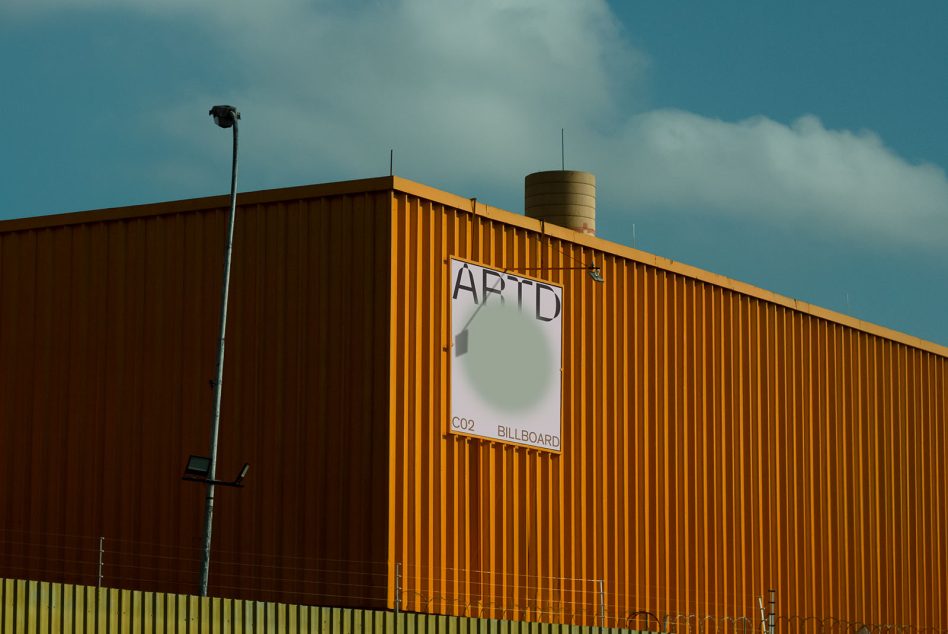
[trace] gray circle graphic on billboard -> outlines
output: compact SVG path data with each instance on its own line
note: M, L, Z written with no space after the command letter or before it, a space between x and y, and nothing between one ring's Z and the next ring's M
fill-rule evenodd
M549 389L552 355L540 324L529 311L522 313L515 307L497 302L482 306L468 325L468 352L460 357L464 370L472 385L483 399L499 410L514 412L526 410L540 402Z

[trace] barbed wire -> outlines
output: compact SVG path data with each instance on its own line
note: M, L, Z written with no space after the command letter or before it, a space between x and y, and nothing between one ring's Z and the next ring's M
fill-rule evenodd
M765 634L770 631L761 621L759 616L752 617L742 616L723 616L673 613L661 614L646 610L632 610L626 616L624 626L630 629L635 622L643 619L658 626L658 631L670 634L693 633L728 633ZM854 634L864 633L948 634L948 629L941 629L930 626L920 628L908 625L877 624L831 617L786 615L775 617L775 631L781 633L813 632L817 634L850 632ZM623 626L621 622L616 622L616 626Z
M408 606L412 604L414 598L427 610L409 610L420 612L448 613L460 616L474 616L484 618L499 618L504 619L531 614L537 615L562 616L561 622L571 624L599 616L597 604L593 602L565 604L553 603L549 604L537 603L517 604L502 600L493 600L481 598L465 599L442 594L430 594L414 591L407 591Z
M523 572L514 572L483 570L462 568L438 565L434 564L418 564L405 562L402 566L406 570L436 570L445 571L462 572L467 575L473 574L495 576L511 576L523 578L534 578L548 580L560 580L574 582L589 582L594 583L599 581L599 579L590 579L575 577L553 576L545 576Z
M0 546L6 544L27 546L50 550L65 548L98 552L100 539L104 539L106 552L138 553L142 556L163 557L171 557L184 560L201 561L203 548L196 546L124 539L107 536L84 536L62 533L42 533L9 529L0 529ZM264 553L247 550L232 550L212 547L212 555L215 559L225 555L235 555L243 559L253 559L283 562L288 561L307 561L317 563L339 563L347 566L358 565L385 567L389 565L386 560L378 559L333 558L310 555L294 555L279 553ZM148 551L145 547L162 550L183 551L192 551L194 555L163 555ZM67 545L60 541L52 542L48 539L62 537L88 542L87 546ZM31 540L22 538L12 539L4 538L2 533L15 533L36 538ZM128 544L131 548L116 548L114 544ZM283 566L282 563L262 563L261 565Z
M604 587L603 580L539 574L526 571L464 569L454 566L412 562L404 564L379 559L367 560L212 549L211 579L214 591L250 597L293 599L301 602L385 607L393 596L399 610L466 616L593 625L679 634L770 634L753 605L753 599L718 602L719 592L701 593L700 606L717 614L666 612L653 606L675 606L676 602L666 586L625 582L621 594ZM196 573L200 549L185 546L57 533L39 533L0 528L0 547L6 554L0 574L30 577L40 572L53 577L87 581L108 587L170 592L181 589L181 581ZM774 615L778 634L948 634L948 628L867 622L830 616ZM627 608L631 597L638 606Z

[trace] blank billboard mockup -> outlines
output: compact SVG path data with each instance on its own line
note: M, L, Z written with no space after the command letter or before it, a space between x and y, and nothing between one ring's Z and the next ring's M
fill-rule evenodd
M556 451L561 451L561 359L563 292L560 286L451 258L449 290L452 335L451 358L451 403L448 427L451 432Z

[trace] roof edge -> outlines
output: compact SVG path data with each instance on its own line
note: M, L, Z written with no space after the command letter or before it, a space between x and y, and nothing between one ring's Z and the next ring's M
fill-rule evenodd
M250 205L299 199L386 191L399 192L419 197L480 216L585 246L603 253L631 260L749 296L947 358L948 347L767 290L689 265L597 237L587 235L486 204L476 198L466 198L398 176L377 177L238 193L237 205ZM28 230L155 216L229 207L229 194L215 196L48 215L0 221L0 234Z
M686 264L593 236L588 235L485 204L475 198L468 199L399 177L393 177L393 190L424 198L494 220L586 246L604 253L634 261L707 283L774 304L937 355L948 359L948 347L869 322L798 300Z
M189 199L140 204L93 210L62 213L4 220L0 220L0 234L13 232L123 219L130 219L220 208L229 208L230 200L229 194ZM267 202L276 202L298 199L393 190L393 176L371 178L254 191L237 194L237 206L252 205Z

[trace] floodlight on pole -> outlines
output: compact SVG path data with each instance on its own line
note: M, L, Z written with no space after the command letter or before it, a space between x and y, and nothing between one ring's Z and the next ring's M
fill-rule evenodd
M209 113L220 128L233 128L233 143L230 198L230 211L227 223L220 311L219 340L214 383L213 409L211 425L209 465L205 481L207 489L202 547L202 561L200 579L199 596L206 596L207 592L213 519L216 469L224 362L226 328L234 228L236 209L236 190L238 159L238 127L239 113L235 107L227 105L218 105L211 108Z
M191 455L188 460L182 480L232 487L241 487L250 467L249 463L245 463L236 477L233 481L213 479L209 477L210 461L210 457Z
M203 456L190 455L188 460L183 478L189 480L193 479L203 481L207 479L210 468L210 458Z

